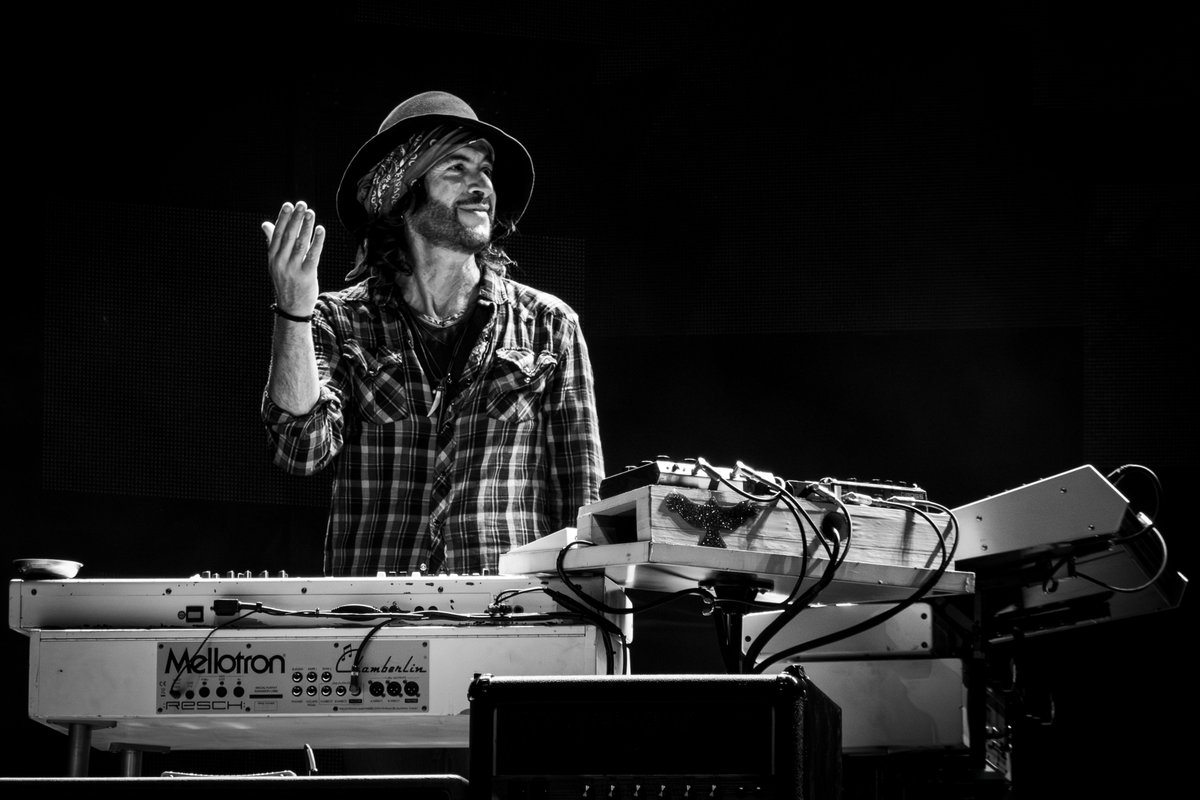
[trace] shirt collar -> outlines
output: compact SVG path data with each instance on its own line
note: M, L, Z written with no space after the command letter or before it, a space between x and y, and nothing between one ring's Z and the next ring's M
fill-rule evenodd
M511 297L508 283L500 275L490 268L483 267L479 298L497 305L511 303Z
M398 285L392 280L377 272L373 272L364 280L364 287L374 303L380 306L398 305L402 300ZM482 275L479 298L494 305L510 304L512 300L509 284L500 275L490 268L482 267Z

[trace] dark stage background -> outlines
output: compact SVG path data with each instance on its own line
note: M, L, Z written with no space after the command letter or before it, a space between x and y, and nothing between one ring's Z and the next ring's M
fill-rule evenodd
M206 569L319 575L327 481L288 477L270 464L257 414L269 353L271 295L259 226L286 200L306 199L332 234L320 269L324 288L342 287L352 247L333 215L333 193L347 160L398 101L426 89L451 90L528 146L538 171L531 209L508 249L521 265L515 277L560 295L580 312L593 356L608 471L660 454L748 464L788 478L874 477L917 482L939 503L955 506L1089 462L1103 473L1130 462L1152 468L1165 487L1160 520L1176 571L1195 572L1194 534L1185 512L1195 443L1193 297L1185 275L1197 262L1195 15L1140 6L1120 12L870 9L749 13L627 4L421 5L318 2L291 12L214 6L123 20L105 11L33 12L24 34L46 61L19 67L37 78L16 83L20 143L8 152L32 199L8 240L28 255L11 262L8 413L13 432L7 555L69 558L85 563L81 577L184 577ZM1187 602L1176 612L1063 632L1036 644L1036 677L1055 694L1058 721L1031 741L1022 796L1117 796L1125 789L1189 783L1192 670L1185 654L1196 622ZM11 776L63 774L66 739L27 720L25 637L7 631L5 713L14 739L0 773Z

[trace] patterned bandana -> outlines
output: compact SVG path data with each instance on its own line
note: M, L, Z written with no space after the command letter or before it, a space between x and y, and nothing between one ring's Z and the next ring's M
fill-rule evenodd
M389 215L411 188L429 169L443 158L464 145L477 141L485 145L490 155L492 148L486 141L478 138L476 132L460 127L437 126L433 129L415 134L382 159L373 170L359 179L357 197L364 207L371 221Z

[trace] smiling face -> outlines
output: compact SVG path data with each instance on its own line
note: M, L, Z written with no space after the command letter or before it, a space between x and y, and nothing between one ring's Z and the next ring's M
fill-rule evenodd
M481 139L457 149L429 169L424 178L427 196L425 201L409 215L414 230L430 244L465 253L476 253L486 247L491 240L496 204L496 195L492 180L492 149Z

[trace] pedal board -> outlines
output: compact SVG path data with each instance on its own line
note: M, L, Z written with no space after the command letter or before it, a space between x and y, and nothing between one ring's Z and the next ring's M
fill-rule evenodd
M815 484L821 489L845 503L863 505L869 505L873 501L887 500L891 499L921 501L928 499L926 491L916 484L888 479L860 480L856 478L842 479L828 477L815 481L787 481L789 491L799 497L805 496L811 485Z
M602 500L647 486L660 485L716 490L729 487L723 483L722 478L735 487L751 493L763 493L773 490L778 490L779 486L766 486L761 481L746 474L739 468L720 467L710 465L706 470L696 458L674 459L668 456L660 455L653 459L643 461L637 465L626 466L623 471L607 477L601 481L599 493ZM758 473L764 478L772 480L770 473ZM713 471L720 477L714 477Z

